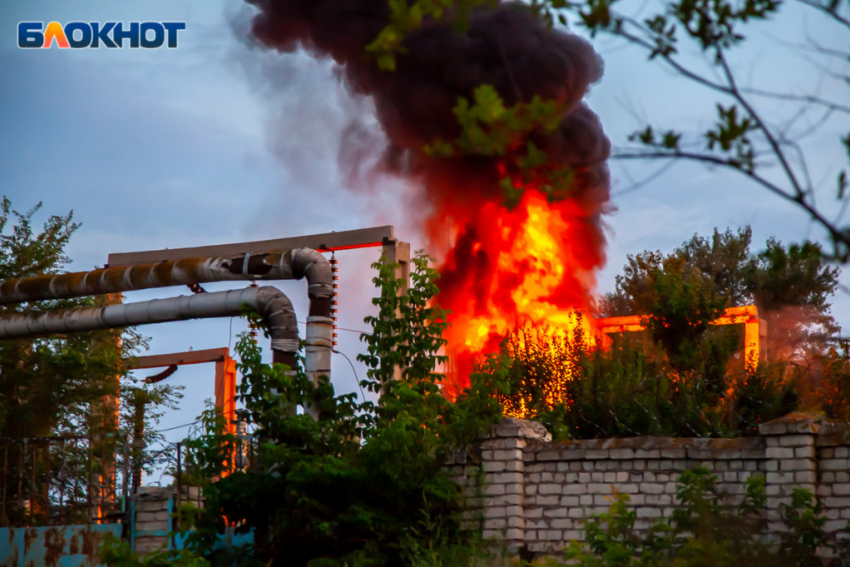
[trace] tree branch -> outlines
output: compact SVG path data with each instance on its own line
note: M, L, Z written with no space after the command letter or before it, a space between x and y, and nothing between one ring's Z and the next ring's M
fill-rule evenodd
M795 193L801 197L806 191L801 187L797 178L778 142L759 114L755 110L739 90L733 75L729 67L721 47L717 45L716 50L717 59L726 78L733 96L746 110L762 132L786 174L794 189ZM806 190L811 191L811 186Z
M832 111L850 114L850 106L845 105L826 100L813 95L797 95L781 93L776 93L764 90L751 88L740 88L741 92L763 97L779 100L808 103L822 106Z
M838 23L849 28L850 28L850 20L838 14L836 9L832 9L814 0L798 0L798 2L818 10L834 19Z
M829 234L835 245L836 251L834 258L845 261L850 254L850 233L844 233L834 224L825 218L822 213L806 201L804 193L793 194L789 193L777 185L751 171L746 170L731 162L727 159L711 155L677 150L679 151L639 151L632 153L614 153L610 159L663 159L676 158L683 159L716 165L731 169L745 175L778 196L806 210L814 221L821 225ZM839 243L847 249L839 254L838 248Z
M725 86L714 82L686 68L676 61L669 54L657 53L667 65L680 74L696 82L713 90L724 93L732 96L732 92ZM655 46L643 39L622 29L610 31L614 35L620 36L633 43L638 45L651 52L655 52ZM617 18L632 25L642 32L647 33L646 28L634 19L618 14Z
M657 170L641 180L636 182L632 180L632 184L625 188L612 194L612 197L619 197L637 190L649 183L658 178L671 168L676 163L674 159L671 159L670 161L662 166Z

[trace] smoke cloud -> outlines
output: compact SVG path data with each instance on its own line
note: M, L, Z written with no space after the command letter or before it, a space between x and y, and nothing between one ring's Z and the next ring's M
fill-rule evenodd
M395 71L381 71L366 49L390 20L387 0L249 0L258 10L252 21L251 34L263 46L285 53L303 49L316 56L333 58L352 93L373 98L378 121L386 138L379 159L370 162L377 170L406 177L419 192L407 220L421 220L431 250L445 251L446 242L453 242L441 268L441 305L453 311L457 321L466 317L449 335L450 346L463 347L463 334L472 328L472 321L491 320L497 311L501 319L519 321L521 317L507 317L511 310L521 314L521 303L533 306L534 317L543 321L547 310L590 309L596 270L603 265L605 240L601 218L609 200L609 177L606 162L611 148L597 117L582 100L591 85L602 77L602 60L584 38L547 26L522 3L506 3L472 12L464 29L459 30L449 22L427 22L406 38ZM492 86L509 106L538 97L558 102L565 110L558 128L548 134L534 133L531 140L546 153L550 168L570 167L574 176L567 199L547 205L542 196L524 198L522 211L505 210L500 182L505 158L476 156L432 157L423 148L437 139L454 140L461 131L453 111L461 96L471 101L475 89L484 84ZM363 163L374 157L375 139L354 127L345 137L340 155L344 170L362 176ZM541 222L556 232L535 243L552 242L546 258L521 259L513 269L505 259L523 255L525 249L517 249L516 242L529 237L527 227L542 215L549 219ZM497 334L477 324L479 334ZM552 282L552 270L558 271L558 282ZM516 294L517 285L527 288Z
M259 12L252 21L252 35L263 45L285 53L302 48L319 57L331 57L338 64L347 83L355 93L373 97L379 122L388 139L383 165L390 171L422 179L429 201L436 210L464 220L463 208L501 197L495 160L477 157L451 159L427 157L422 148L436 138L453 139L459 132L453 109L460 97L471 98L474 89L481 84L491 84L509 105L537 96L567 104L569 109L557 131L540 141L553 162L569 165L577 175L573 197L584 205L590 223L598 224L598 215L608 198L608 177L605 163L610 147L596 116L580 101L590 86L602 76L602 61L585 39L546 26L522 5L505 3L494 10L482 10L472 14L467 29L459 31L447 23L427 23L407 38L395 72L381 72L366 49L389 20L388 4L380 0L252 0Z

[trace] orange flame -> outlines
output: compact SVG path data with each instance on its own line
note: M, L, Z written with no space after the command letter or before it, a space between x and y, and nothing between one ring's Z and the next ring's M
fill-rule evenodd
M587 214L578 203L570 199L551 204L539 191L528 189L517 207L511 210L491 201L480 206L461 232L442 269L440 305L452 312L448 319L452 324L445 336L448 342L447 351L455 364L444 385L445 394L453 397L469 384L469 374L475 361L498 349L499 342L510 330L545 324L551 332L573 336L577 325L583 325L586 336L591 336L592 317L574 317L577 311L592 311L591 293L595 286L595 270L603 261L598 228L586 220Z

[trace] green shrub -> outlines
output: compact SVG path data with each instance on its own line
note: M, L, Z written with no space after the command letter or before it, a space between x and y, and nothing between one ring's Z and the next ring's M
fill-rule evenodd
M503 341L500 354L490 357L476 369L472 382L485 386L495 379L503 390L494 389L494 395L503 405L507 414L540 421L558 438L600 438L648 435L683 437L731 437L757 434L757 424L782 416L798 408L797 382L789 373L787 364L762 364L756 369L714 374L715 381L707 380L701 371L677 372L667 364L662 346L649 346L637 337L617 337L608 349L588 349L581 331L571 338L551 334L547 329L524 328L513 332Z

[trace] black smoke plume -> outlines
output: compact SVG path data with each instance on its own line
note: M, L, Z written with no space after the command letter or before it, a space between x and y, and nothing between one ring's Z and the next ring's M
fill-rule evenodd
M486 200L501 199L496 159L471 156L456 158L430 158L422 148L436 139L453 140L460 131L453 110L460 96L471 100L474 88L485 83L494 87L508 105L531 101L535 95L565 104L569 108L556 132L536 142L546 151L553 165L566 164L572 168L576 177L570 196L581 204L599 239L594 245L605 244L598 219L609 197L606 161L610 147L596 116L581 100L590 86L602 76L602 62L589 43L580 37L549 27L520 3L502 3L496 8L472 12L466 28L459 30L449 22L429 22L411 34L404 43L404 52L398 55L397 71L379 71L374 56L365 50L390 20L387 0L249 0L260 11L253 17L251 33L262 45L286 53L302 48L319 57L330 57L338 64L347 83L354 92L374 98L378 118L388 140L384 164L388 170L417 178L425 191L424 197L439 217L452 217L463 227L466 209Z

